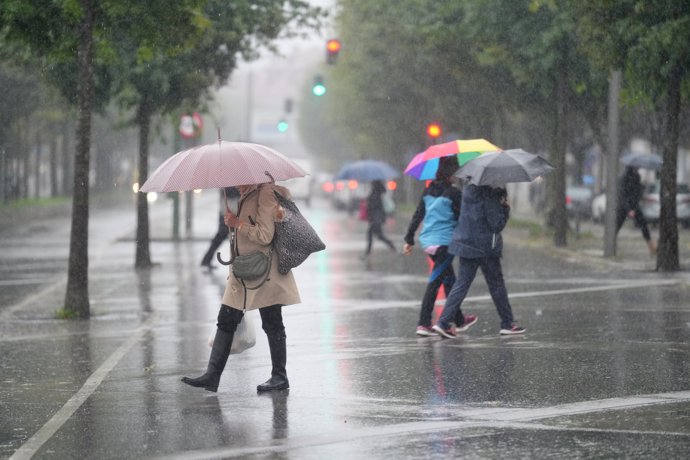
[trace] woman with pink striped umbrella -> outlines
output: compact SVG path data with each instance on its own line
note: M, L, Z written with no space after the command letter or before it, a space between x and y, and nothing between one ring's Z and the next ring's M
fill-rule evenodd
M197 378L183 377L182 383L216 392L228 359L235 332L246 311L258 309L262 320L262 328L267 335L272 363L271 378L257 387L258 392L288 389L289 385L286 370L286 337L281 307L302 302L292 272L285 274L279 273L277 257L273 257L272 244L276 220L280 220L280 209L275 192L289 198L289 192L286 188L275 185L274 180L283 180L306 175L306 171L278 152L262 145L220 141L215 143L193 148L176 154L160 166L142 186L142 191L175 191L236 186L240 192L237 215L227 209L223 219L233 235L233 255L255 255L268 261L264 272L258 280L243 275L234 267L230 272L217 320L217 328L206 372Z

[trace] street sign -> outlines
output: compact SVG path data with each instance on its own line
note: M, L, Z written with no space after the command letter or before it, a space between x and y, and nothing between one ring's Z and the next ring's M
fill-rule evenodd
M182 114L179 127L179 132L181 136L186 139L200 138L203 126L203 121L201 116L198 112L194 112L192 115L186 114Z

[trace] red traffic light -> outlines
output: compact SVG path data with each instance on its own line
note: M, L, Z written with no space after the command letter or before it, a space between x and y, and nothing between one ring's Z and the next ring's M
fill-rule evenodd
M332 65L336 62L339 52L341 48L341 42L336 39L329 39L326 44L327 56L327 63Z
M327 41L327 45L326 45L328 53L336 53L340 51L341 45L340 41L336 39L331 39Z
M429 136L430 137L435 139L441 136L442 132L441 126L437 123L432 123L427 126L427 127L426 131Z

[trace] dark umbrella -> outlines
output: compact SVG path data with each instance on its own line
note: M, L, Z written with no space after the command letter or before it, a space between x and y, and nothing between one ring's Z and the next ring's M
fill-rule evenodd
M485 185L498 186L513 182L530 182L536 178L552 172L554 168L549 162L539 156L520 149L511 149L498 152L486 153L466 163L455 175L466 180L475 185Z
M359 182L368 182L376 180L386 180L394 178L398 176L399 172L387 163L375 160L360 160L344 165L334 178L336 180L356 180Z
M660 170L664 160L659 155L647 153L638 153L632 152L622 156L619 161L627 166L635 167L653 170Z

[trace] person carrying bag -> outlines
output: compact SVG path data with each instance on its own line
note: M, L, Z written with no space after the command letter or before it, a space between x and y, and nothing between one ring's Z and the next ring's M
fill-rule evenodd
M291 270L284 274L278 271L278 258L273 256L273 244L277 221L283 218L275 191L284 197L291 197L286 188L272 184L239 185L240 194L237 216L228 209L223 219L229 228L234 230L234 247L239 250L235 257L261 252L268 257L267 269L262 277L253 280L243 279L230 271L217 322L217 328L206 372L198 378L182 377L182 383L216 392L229 355L234 335L245 311L258 309L268 341L272 365L271 378L256 387L258 392L288 389L289 385L286 369L286 336L282 316L282 307L302 302Z

